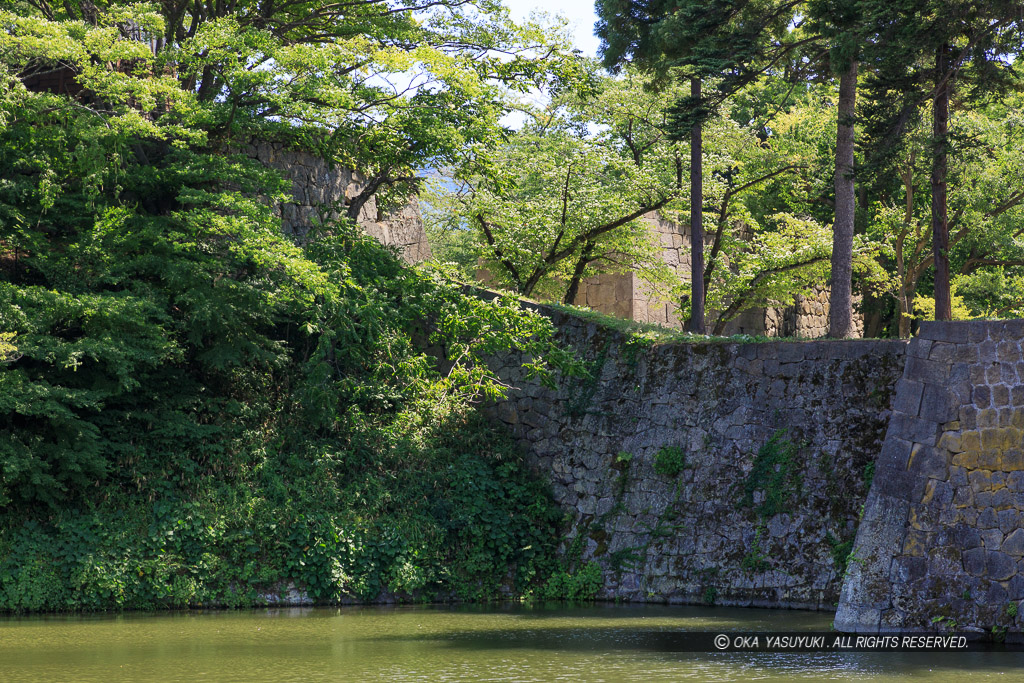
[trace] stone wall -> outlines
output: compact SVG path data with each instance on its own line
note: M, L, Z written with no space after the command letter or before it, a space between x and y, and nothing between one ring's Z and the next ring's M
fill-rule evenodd
M620 273L604 273L582 280L575 303L617 317L681 328L677 301L666 301L664 293L632 272ZM725 326L724 335L743 334L779 337L820 338L827 334L830 299L828 287L818 287L813 295L808 297L797 295L792 304L768 308L755 308L745 311ZM688 225L679 225L651 211L641 219L647 224L652 235L661 246L661 258L682 282L689 283L691 274L691 233ZM861 336L863 329L862 315L854 315L855 336ZM711 250L713 234L706 236L706 255ZM708 320L714 321L713 311Z
M1024 359L1020 345L1024 335L1024 320L958 323L922 323L919 336L910 343L905 374L897 387L893 415L854 549L855 557L836 617L836 627L844 631L975 629L998 633L1004 629L1021 636L1024 603Z
M496 414L527 445L533 467L551 476L554 496L572 520L564 551L571 563L597 561L605 577L601 598L612 599L833 609L838 599L843 565L853 540L861 506L888 421L891 392L903 369L905 341L856 341L642 345L606 328L551 311L563 343L575 346L590 361L594 380L564 379L555 391L526 380L515 356L494 361L499 376L520 388L494 407Z
M276 206L275 210L281 218L284 231L301 241L314 223L340 215L336 209L346 206L364 187L364 179L355 171L338 167L309 152L292 149L281 143L258 141L249 145L243 153L283 173L292 183L292 201ZM381 210L374 196L362 207L357 223L369 234L384 244L398 247L404 260L411 263L429 259L432 253L424 229L417 199L413 197L404 205L387 211Z

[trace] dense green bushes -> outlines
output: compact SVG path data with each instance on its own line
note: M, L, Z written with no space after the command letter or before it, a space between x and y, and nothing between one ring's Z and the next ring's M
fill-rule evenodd
M35 610L259 604L266 594L293 582L317 601L375 600L382 592L475 599L525 592L550 569L558 518L544 488L527 476L512 443L475 416L469 399L494 389L477 354L514 343L535 347L548 332L542 321L507 304L485 304L401 265L390 252L341 225L302 252L279 237L271 220L257 230L241 219L219 231L203 220L170 220L121 210L110 212L57 253L26 257L0 286L0 309L5 329L14 331L18 357L0 372L0 479L6 510L0 521L0 609ZM413 341L428 333L459 359L444 375Z
M417 463L347 472L344 485L325 485L323 480L339 475L338 462L323 458L295 471L285 457L270 457L247 476L230 482L210 477L188 497L180 487L161 496L113 494L98 503L83 502L44 514L11 511L3 517L0 539L0 608L12 610L159 608L210 605L241 606L258 604L293 583L316 601L373 600L390 591L402 599L483 599L526 593L551 572L558 517L541 485L524 474L512 444L481 425L461 424L439 437Z
M0 331L15 335L0 372L0 610L94 609L260 604L265 595L292 583L318 601L376 598L385 591L427 598L486 598L527 592L552 570L558 518L544 489L526 474L513 445L474 415L474 400L498 391L481 356L516 345L536 358L535 372L572 362L549 344L551 324L510 301L482 302L424 272L405 267L393 254L345 223L322 227L303 248L286 240L263 198L275 198L281 179L251 162L197 146L190 150L153 141L126 139L117 144L145 150L106 168L73 151L97 144L91 124L31 110L49 95L27 95L15 123L0 130L0 215ZM422 352L428 346L445 349L441 360ZM119 146L106 140L99 151L113 155Z
M16 2L0 8L0 442L0 610L91 609L255 604L291 584L317 601L368 600L393 591L404 596L482 598L529 592L552 571L558 521L545 490L526 473L512 444L475 415L476 402L502 389L480 359L504 348L521 347L539 375L571 361L550 343L551 325L509 300L483 303L428 272L412 269L345 221L314 226L302 246L285 238L273 209L288 185L276 172L232 152L263 138L297 146L359 170L383 201L416 187L416 168L439 164L500 130L495 99L507 88L532 88L558 60L491 58L490 45L515 50L551 42L539 26L513 26L500 6L449 3L444 16L380 5L300 11L268 6L260 18L229 5L188 17L169 5L114 2L41 7ZM414 74L420 86L396 97L387 79Z

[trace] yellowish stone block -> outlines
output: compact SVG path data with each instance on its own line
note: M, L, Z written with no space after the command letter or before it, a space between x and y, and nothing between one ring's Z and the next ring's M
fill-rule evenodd
M959 432L954 432L948 431L943 433L939 440L938 445L940 448L944 448L952 452L957 453L962 452L961 443L961 436Z
M976 452L981 449L981 440L980 433L975 430L963 432L960 438L960 447L962 452L969 453Z

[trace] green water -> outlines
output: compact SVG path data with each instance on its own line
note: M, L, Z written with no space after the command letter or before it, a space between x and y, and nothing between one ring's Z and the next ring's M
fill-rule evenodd
M433 607L274 609L257 611L0 618L0 679L3 683L61 681L603 681L893 680L906 677L924 681L1024 681L1024 654L991 652L954 654L854 653L788 654L667 652L650 634L680 630L828 630L832 615L790 611L679 607L598 606L577 608L527 608Z

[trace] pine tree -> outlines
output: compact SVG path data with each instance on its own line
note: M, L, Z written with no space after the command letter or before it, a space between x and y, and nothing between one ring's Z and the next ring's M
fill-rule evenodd
M947 180L948 156L953 147L949 135L950 102L954 89L961 92L965 103L980 96L991 97L1018 83L1012 70L1013 58L1021 54L1024 25L1024 6L1011 0L862 0L861 6L869 39L865 49L875 72L870 88L875 116L873 127L878 146L871 150L875 163L883 163L898 147L900 139L923 103L930 102L932 122L931 194L931 222L935 277L934 284L935 316L937 320L951 320L949 260L949 222L947 212Z
M597 33L602 39L602 53L606 67L615 68L628 60L653 73L658 80L681 76L691 80L691 95L679 100L673 110L673 134L678 140L689 136L691 147L691 313L689 330L700 333L704 332L704 306L709 278L716 264L714 256L705 264L704 258L702 173L700 160L703 152L701 130L703 122L724 101L763 75L777 70L802 47L820 41L820 36L795 34L790 24L804 1L766 0L659 0L651 3L633 0L597 0L598 20Z
M827 53L830 71L839 76L839 85L834 186L835 194L830 286L829 336L835 338L848 338L854 335L852 320L852 274L853 244L856 204L854 171L855 115L859 52L861 48L860 17L856 0L813 0L809 6L811 28L828 41L829 49Z
M615 68L629 60L663 80L674 72L690 79L690 96L679 101L674 109L673 136L680 140L689 137L691 148L690 178L691 270L690 318L688 330L701 334L705 333L706 269L704 259L702 145L702 124L715 106L744 85L756 79L764 65L758 56L765 54L770 29L784 27L791 16L792 3L770 1L759 3L724 0L661 0L654 2L637 2L633 0L597 0L598 20L597 33L602 39L602 53L606 67ZM711 77L716 79L714 92L704 92L703 83Z

